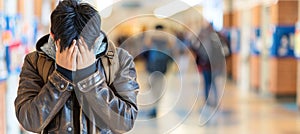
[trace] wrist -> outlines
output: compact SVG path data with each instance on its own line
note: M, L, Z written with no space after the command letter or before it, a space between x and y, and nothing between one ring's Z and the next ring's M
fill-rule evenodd
M71 70L65 68L57 64L56 65L56 70L60 73L65 77L70 80L73 80L73 76L74 72Z
M91 75L97 71L96 62L91 65L85 68L77 70L76 72L76 76L75 81L79 81Z

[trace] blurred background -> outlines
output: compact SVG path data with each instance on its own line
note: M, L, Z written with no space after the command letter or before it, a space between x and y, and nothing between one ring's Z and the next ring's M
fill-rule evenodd
M138 98L140 112L134 128L128 133L279 133L288 133L293 134L300 133L300 59L300 1L293 0L167 0L86 0L98 9L102 17L102 29L114 44L129 51L135 57L138 79L141 88ZM42 36L49 33L50 21L50 14L57 4L59 0L0 0L0 134L10 134L29 133L22 129L15 116L14 101L17 94L18 78L25 55L35 50L35 43Z

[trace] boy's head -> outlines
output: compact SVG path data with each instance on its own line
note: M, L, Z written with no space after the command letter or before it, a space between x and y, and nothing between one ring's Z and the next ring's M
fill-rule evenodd
M77 1L79 0L62 0L64 1L60 1L56 8L54 10L51 15L51 28L50 28L53 39L56 41L60 39L60 43L61 51L66 49L67 48L72 44L72 40L79 40L82 35L90 50L93 46L95 41L99 36L101 32L101 19L99 13L92 6L87 3L81 3Z

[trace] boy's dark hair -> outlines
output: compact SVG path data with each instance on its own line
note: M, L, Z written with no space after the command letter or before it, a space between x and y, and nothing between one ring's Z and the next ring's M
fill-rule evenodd
M101 19L99 13L92 6L87 3L81 3L77 0L62 0L64 1L60 1L56 8L54 10L51 15L51 31L54 35L54 40L56 41L60 38L60 42L61 52L67 48L71 45L73 39L78 40L82 35L90 50L93 46L95 41L100 34L101 30Z

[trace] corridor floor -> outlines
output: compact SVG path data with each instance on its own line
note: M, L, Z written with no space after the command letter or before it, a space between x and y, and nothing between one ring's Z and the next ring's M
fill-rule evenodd
M195 96L194 92L189 90L197 86L195 81L198 74L187 72L187 76L182 78L187 85L182 87L183 91L179 93L176 87L181 87L175 85L179 82L176 79L177 75L173 70L166 74L167 83L166 90L158 105L158 117L146 120L145 117L139 116L133 130L129 132L133 134L144 133L150 133L148 134L159 133L186 134L196 134L200 133L209 134L251 134L255 133L260 134L300 134L300 115L297 107L295 101L279 101L270 96L265 95L261 95L252 91L245 91L237 88L236 84L227 80L224 90L219 108L215 114L210 113L214 116L206 123L201 122L201 118L210 115L200 111L203 109L203 90L201 82L196 102L192 99L188 98ZM139 81L146 81L146 75L142 69L138 69L139 77ZM181 102L175 101L176 97L179 94L187 98ZM188 113L189 107L183 107L190 104L196 104L191 106L191 113ZM145 83L141 82L141 87L142 89ZM138 101L142 101L140 97Z

